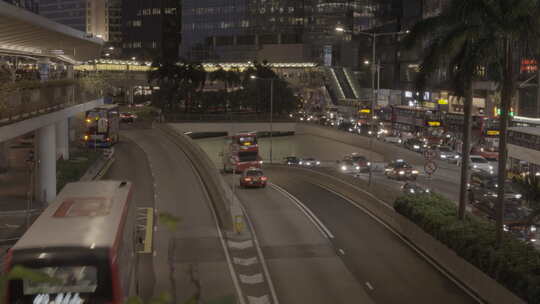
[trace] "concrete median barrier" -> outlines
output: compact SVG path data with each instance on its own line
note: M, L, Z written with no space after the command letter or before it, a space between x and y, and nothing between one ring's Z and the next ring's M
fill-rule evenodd
M356 181L346 180L350 177L336 177L326 173L313 170L297 169L274 165L269 170L285 171L289 174L294 174L313 183L326 186L350 199L375 217L382 221L420 253L431 263L450 278L484 303L526 303L493 279L459 256L453 251L425 232L415 224L393 210L391 202L399 195L399 191L390 190L382 186L373 184L368 188L364 181Z
M161 131L175 143L186 155L193 164L195 169L201 178L216 212L218 217L219 222L222 228L226 230L232 230L233 226L233 214L237 210L233 210L227 196L226 184L223 180L218 170L205 152L186 135L180 133L174 128L166 124L155 124L156 129Z

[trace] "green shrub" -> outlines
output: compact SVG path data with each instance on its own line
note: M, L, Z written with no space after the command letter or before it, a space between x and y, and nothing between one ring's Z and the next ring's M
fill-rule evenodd
M395 210L412 221L428 233L451 249L458 255L466 260L529 303L540 303L540 254L534 247L507 234L498 249L496 243L494 225L480 218L468 216L462 221L458 219L456 206L450 201L443 197L436 194L429 195L408 195L400 197L394 203Z
M70 160L59 160L57 163L57 192L59 192L67 183L79 181L80 179L86 172L95 161L99 158L102 153L101 150L94 150L89 149L73 152L70 156Z

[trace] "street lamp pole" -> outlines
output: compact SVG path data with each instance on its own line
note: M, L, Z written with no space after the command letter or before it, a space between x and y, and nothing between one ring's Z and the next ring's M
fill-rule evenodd
M273 161L273 110L274 90L274 78L270 78L270 162L272 165Z

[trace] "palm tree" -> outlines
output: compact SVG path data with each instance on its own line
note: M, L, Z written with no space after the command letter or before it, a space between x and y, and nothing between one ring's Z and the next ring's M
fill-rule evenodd
M459 85L456 80L464 82L461 90L465 96L466 127L464 131L464 143L463 158L468 160L470 136L470 109L472 102L472 82L476 72L486 68L495 74L495 80L501 85L501 112L500 149L498 175L498 184L503 186L506 178L507 146L507 130L510 104L516 90L516 73L514 66L518 52L532 51L533 55L539 50L537 44L540 37L540 5L537 0L453 0L441 15L424 20L414 27L410 40L416 40L420 37L433 39L422 66L423 74L430 74L435 67L448 62L450 71L454 73L454 84ZM500 244L503 235L504 187L499 187L496 222L497 240ZM464 192L468 178L467 168L462 168L462 176L460 194L460 218L464 215L466 196Z
M457 95L464 98L464 120L460 194L458 214L460 220L464 218L467 202L467 186L469 179L469 168L468 161L470 153L473 91L473 82L486 62L485 55L484 41L479 39L477 23L478 18L473 18L467 14L477 11L474 7L477 3L473 1L462 0L454 2L440 15L425 19L416 24L404 41L404 45L410 49L422 42L429 41L422 60L420 71L416 80L419 92L425 89L429 78L439 69L448 69L450 76L450 84Z

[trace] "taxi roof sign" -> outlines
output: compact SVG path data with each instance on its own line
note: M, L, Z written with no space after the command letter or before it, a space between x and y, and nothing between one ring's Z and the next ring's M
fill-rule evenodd
M357 112L362 113L371 113L371 109L367 108L363 108L365 109L361 109Z

